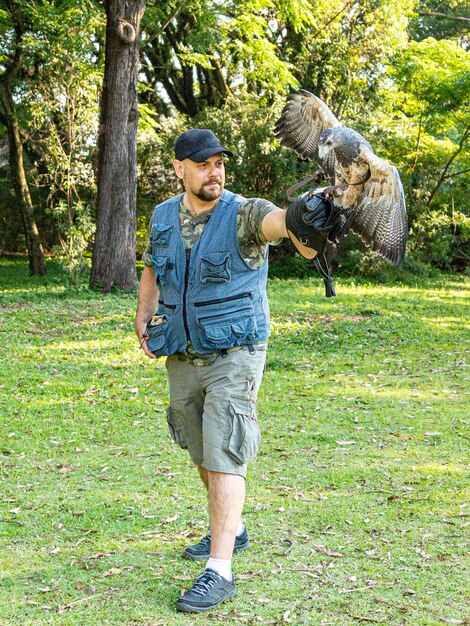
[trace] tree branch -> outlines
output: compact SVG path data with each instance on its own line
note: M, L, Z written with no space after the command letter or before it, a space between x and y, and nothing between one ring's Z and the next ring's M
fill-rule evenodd
M20 13L15 10L16 8L13 2L8 2L8 10L11 16L13 23L13 28L15 32L15 40L16 38L14 55L10 62L7 62L5 71L1 75L2 80L7 85L11 85L18 73L22 65L23 59L22 39L25 31L25 29L22 18Z
M169 25L172 20L177 16L181 9L185 6L185 2L182 1L180 4L170 16L162 27L153 36L151 36L147 43L151 43L152 42L162 34Z
M445 175L444 178L446 179L459 176L468 172L470 172L470 168L468 169L456 172L453 172Z
M427 206L430 206L433 199L441 185L444 181L446 177L447 172L452 163L458 155L462 150L465 143L467 139L470 134L470 124L464 132L462 137L459 143L459 147L451 156L444 168L434 189L431 194L427 204Z
M325 29L340 15L353 3L353 0L348 0L342 8L330 19L325 23L314 33L313 32L312 38L315 38L321 31Z
M446 19L456 21L470 22L470 18L462 16L454 16L439 12L418 12L419 17L437 17L442 19Z

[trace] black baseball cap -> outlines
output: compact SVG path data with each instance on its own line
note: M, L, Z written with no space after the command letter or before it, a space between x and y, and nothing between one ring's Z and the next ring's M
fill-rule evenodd
M198 163L201 163L215 154L222 153L233 156L232 152L222 146L213 132L208 129L190 129L178 137L175 144L175 158L180 161L186 158Z

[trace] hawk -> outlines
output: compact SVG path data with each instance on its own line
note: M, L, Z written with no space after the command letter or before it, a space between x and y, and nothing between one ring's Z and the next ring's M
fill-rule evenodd
M330 186L316 191L321 191L332 200L343 216L343 224L339 232L334 233L336 244L352 230L377 252L396 265L402 264L405 253L408 230L406 208L402 184L397 169L375 155L367 140L352 129L342 125L325 103L312 93L302 89L297 93L289 95L281 116L276 125L274 132L282 145L293 149L302 159L317 160L320 168L316 173L316 177L322 174L330 180Z

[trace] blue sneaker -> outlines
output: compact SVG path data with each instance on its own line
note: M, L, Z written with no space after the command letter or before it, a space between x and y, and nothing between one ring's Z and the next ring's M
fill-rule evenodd
M206 569L196 580L192 588L183 595L176 603L176 610L188 613L196 613L208 611L214 608L226 600L230 599L236 595L236 588L233 575L231 580L229 581L224 578L217 572L211 569Z
M183 557L192 560L206 560L209 558L211 547L211 535L209 534L204 537L196 544L187 548L182 554ZM250 547L250 543L246 528L244 528L242 533L235 538L234 553L241 551L246 550Z

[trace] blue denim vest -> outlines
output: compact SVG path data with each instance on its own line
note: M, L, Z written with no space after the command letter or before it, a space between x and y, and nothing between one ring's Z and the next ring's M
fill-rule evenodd
M269 334L269 309L266 292L268 266L267 257L259 269L251 269L238 251L237 210L244 198L225 189L207 221L201 236L191 249L185 249L180 233L179 206L183 193L156 206L153 217L152 256L153 269L159 291L158 314L166 317L166 322L154 327L149 347L158 357L185 351L189 341L198 354L209 354L240 345L249 345L266 339Z

